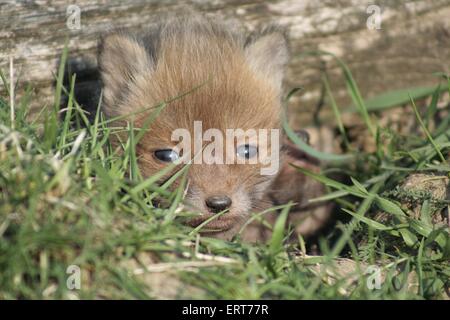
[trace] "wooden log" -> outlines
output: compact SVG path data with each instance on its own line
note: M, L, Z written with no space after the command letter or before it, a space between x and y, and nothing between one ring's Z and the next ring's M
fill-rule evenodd
M103 1L85 0L75 1L80 10L80 29L68 28L74 17L66 0L17 1L13 0L0 3L0 68L7 75L9 55L15 58L16 76L20 74L21 90L29 84L36 89L32 100L34 108L39 108L52 99L53 84L59 58L67 38L70 52L70 67L77 71L77 85L88 87L96 78L96 49L98 36L111 28L123 27L138 31L146 28L162 12L179 10L189 6L206 14L217 14L223 18L238 21L249 30L268 23L277 23L287 28L290 39L292 55L285 88L300 86L305 87L302 96L290 104L295 111L293 121L298 124L305 124L311 120L312 110L320 101L323 90L320 78L322 70L327 70L339 106L346 106L350 103L339 67L331 57L299 57L300 53L311 50L324 50L332 52L348 64L364 97L369 97L388 90L436 84L438 80L432 73L440 71L448 72L450 53L450 0L416 1L404 1L384 0L377 1L380 11L380 29L369 29L367 24L374 26L377 11L366 12L373 1L340 0L336 1L277 0L271 1L249 0L180 1L152 0ZM0 87L1 94L5 95L5 88Z

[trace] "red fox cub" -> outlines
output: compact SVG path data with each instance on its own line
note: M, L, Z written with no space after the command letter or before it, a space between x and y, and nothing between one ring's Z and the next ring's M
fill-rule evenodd
M188 165L184 202L186 211L199 213L187 223L195 228L209 219L202 229L203 234L228 239L237 234L251 215L277 204L292 200L297 203L297 213L304 208L309 197L320 195L322 189L320 185L297 173L286 161L296 163L317 171L316 165L282 147L281 122L282 108L281 104L283 76L289 55L286 36L276 28L266 29L246 37L233 27L195 14L189 14L179 17L168 17L142 34L135 35L119 32L107 35L101 41L98 60L103 86L103 110L108 118L133 114L126 121L132 120L135 128L146 127L146 132L136 147L140 170L145 177L152 176L173 162L176 168L161 181L166 181L178 170ZM316 217L314 212L306 212L297 223L298 232L307 235L320 227L327 214L321 213ZM266 237L267 232L253 225L241 235L252 242ZM163 101L170 101L158 113L149 126L144 125L153 111L149 107L157 105ZM179 178L171 187L179 186Z

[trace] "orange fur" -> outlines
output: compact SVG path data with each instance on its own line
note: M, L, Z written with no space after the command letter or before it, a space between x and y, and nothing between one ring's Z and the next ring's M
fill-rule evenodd
M108 117L130 114L154 106L163 101L169 102L161 110L137 146L140 169L145 176L150 176L167 166L153 156L155 150L175 147L176 142L171 141L171 133L178 128L185 128L193 133L193 121L202 121L203 129L216 128L223 132L227 129L280 129L281 105L280 100L284 68L288 59L287 43L283 34L275 29L268 29L246 38L240 33L222 23L212 21L195 14L191 14L176 18L167 18L141 35L132 35L122 32L111 34L101 40L99 63L104 89L104 111ZM269 206L263 198L276 176L260 176L260 165L218 164L194 164L189 168L188 178L189 182L185 202L203 215L188 222L197 225L213 215L205 204L205 199L214 195L225 195L233 200L228 212L206 227L221 229L214 236L228 237L234 234L253 210ZM127 120L135 122L136 127L142 126L153 111L148 110Z

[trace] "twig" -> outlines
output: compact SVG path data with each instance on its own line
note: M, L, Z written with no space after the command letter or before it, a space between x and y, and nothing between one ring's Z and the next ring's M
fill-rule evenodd
M163 263L159 263L150 265L143 268L137 268L132 272L136 275L144 274L146 272L164 272L178 270L186 270L194 268L210 267L223 265L223 262L215 261L182 261L184 262Z

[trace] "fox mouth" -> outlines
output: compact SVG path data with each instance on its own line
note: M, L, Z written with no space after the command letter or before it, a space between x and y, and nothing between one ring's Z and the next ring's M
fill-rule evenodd
M213 218L215 216L212 214L209 214L194 218L187 221L187 224L195 228L203 224L203 225L200 231L204 233L218 233L222 232L227 231L237 224L237 219L232 217L220 216L213 219L205 224L204 223L209 219ZM227 213L224 214L227 215Z

